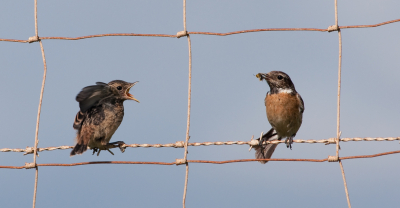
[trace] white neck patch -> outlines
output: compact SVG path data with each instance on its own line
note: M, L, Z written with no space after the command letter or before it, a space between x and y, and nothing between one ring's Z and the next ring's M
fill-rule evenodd
M285 89L279 88L278 91L280 93L285 93L289 94L293 92L293 90L291 89Z

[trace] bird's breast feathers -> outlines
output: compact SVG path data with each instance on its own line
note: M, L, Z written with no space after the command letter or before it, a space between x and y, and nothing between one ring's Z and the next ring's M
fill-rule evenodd
M275 128L279 135L283 137L286 136L291 136L297 132L301 125L302 121L302 107L303 109L302 103L297 95L298 94L286 93L276 93L274 94L268 93L265 99L266 110L268 119L271 125Z
M124 110L123 106L114 106L106 104L103 104L93 108L87 112L86 118L82 127L84 129L91 129L89 138L90 138L91 142L89 145L91 147L94 145L91 143L96 143L97 139L101 139L101 145L107 144L110 140L112 136L121 124L124 114ZM87 135L90 132L86 132Z

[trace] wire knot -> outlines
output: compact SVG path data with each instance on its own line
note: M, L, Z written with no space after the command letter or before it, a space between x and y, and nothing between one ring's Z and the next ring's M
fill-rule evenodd
M35 153L34 152L34 147L30 147L28 145L24 151L25 152L24 155L31 154Z
M325 145L334 144L336 144L336 139L338 138L330 138L326 141L328 142L325 142Z
M182 36L187 36L187 34L188 36L187 31L181 31L176 34L177 38L184 37Z
M339 29L338 25L331 25L333 26L329 26L327 30L329 32L336 31L340 30Z
M251 146L259 146L259 139L252 139L255 137L253 136L248 144Z
M330 156L329 154L328 158L328 162L338 162L339 160L338 156Z
M178 141L176 142L174 147L177 148L183 148L185 143L184 141Z
M37 167L36 166L36 164L34 163L25 163L25 169L29 169Z
M184 159L176 159L175 164L176 162L176 165L186 164L188 162Z
M28 43L36 42L39 41L39 37L37 36L33 36L28 38Z

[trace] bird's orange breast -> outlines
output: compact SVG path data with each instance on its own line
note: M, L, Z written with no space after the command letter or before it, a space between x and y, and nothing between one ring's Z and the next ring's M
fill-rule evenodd
M278 133L282 137L286 137L294 135L300 127L302 122L302 114L300 108L301 103L298 97L290 93L286 93L270 94L268 93L265 99L265 102L268 120L272 126Z

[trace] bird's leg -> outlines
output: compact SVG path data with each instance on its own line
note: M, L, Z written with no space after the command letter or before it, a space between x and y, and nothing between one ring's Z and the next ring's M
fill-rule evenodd
M293 142L293 136L291 137L287 137L285 141L285 144L288 146L286 147L292 149L291 143L292 145Z
M259 144L257 145L262 146L263 146L263 142L266 141L267 141L267 137L263 136L259 138Z
M98 150L98 148L96 147L94 148L93 149L93 154L91 155L94 155Z
M266 141L270 140L270 139L274 140L274 138L273 137L277 135L277 134L274 128L271 128L268 132L261 136L259 143L259 146L263 146L264 148L263 142ZM277 139L280 140L280 138Z
M101 150L105 150L109 151L113 156L115 154L109 149L112 148L119 147L122 153L123 152L124 152L126 147L124 147L125 143L122 141L118 141L116 142L108 143L99 148L98 147L98 152L97 156L98 156Z
M107 151L108 151L113 155L115 154L110 150L108 148Z
M110 151L109 152L113 155L115 154L110 150L108 148L104 150ZM98 149L100 150L98 151L97 155L98 157L102 149Z
M127 148L122 146L126 144L122 141L117 141L115 142L109 143L106 145L114 145L114 147L119 147L122 153L126 150L125 149Z

